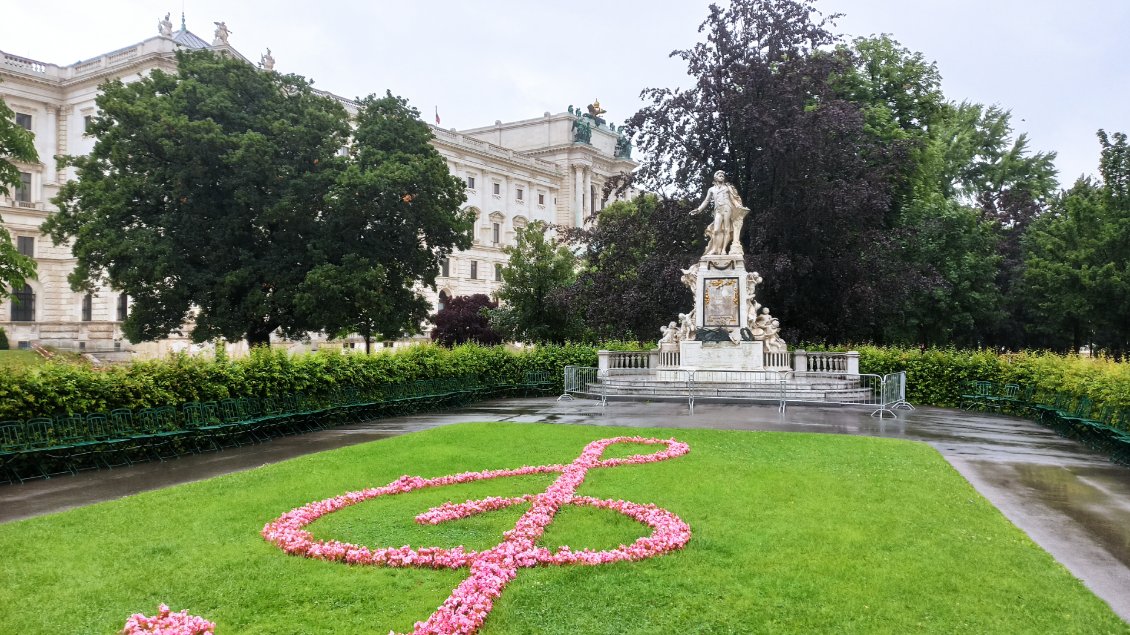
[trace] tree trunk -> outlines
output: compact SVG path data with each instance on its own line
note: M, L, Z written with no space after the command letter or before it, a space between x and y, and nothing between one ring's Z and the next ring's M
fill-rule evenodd
M364 336L365 346L365 351L366 355L371 355L371 342L372 340L371 335L367 334Z
M272 325L258 325L247 330L246 337L249 348L254 348L260 346L270 346L270 335L273 331L275 327Z

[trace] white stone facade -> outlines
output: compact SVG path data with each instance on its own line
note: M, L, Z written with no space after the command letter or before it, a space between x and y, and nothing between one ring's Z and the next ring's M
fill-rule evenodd
M124 349L151 356L187 346L183 340L131 346L120 334L122 296L111 288L99 289L89 300L70 289L67 279L76 262L67 246L54 247L38 228L55 209L50 202L65 181L75 176L73 168L60 169L54 156L85 154L93 148L94 140L83 135L86 119L94 114L98 85L112 78L131 79L157 68L175 71L174 52L180 48L209 48L248 60L227 42L209 43L181 26L181 30L152 37L136 44L65 67L44 63L0 51L0 96L34 134L40 163L18 165L28 185L0 198L0 217L18 245L31 252L38 264L38 279L28 283L34 296L34 308L13 309L11 299L0 302L0 326L5 329L12 346L38 344L91 352ZM452 256L432 289L422 291L436 307L440 293L447 297L482 293L493 297L500 285L497 270L507 262L501 248L514 243L515 229L533 220L578 227L606 204L602 192L607 179L631 171L637 164L629 158L616 158L618 134L594 120L589 143L573 142L574 114L563 112L527 120L462 131L434 128L436 149L447 159L451 173L467 182L467 207L475 210L474 246ZM351 111L357 107L352 101L333 95Z

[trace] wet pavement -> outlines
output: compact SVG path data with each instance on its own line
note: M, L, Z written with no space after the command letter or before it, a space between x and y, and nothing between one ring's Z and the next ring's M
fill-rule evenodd
M870 418L870 409L809 407L792 407L780 415L775 406L697 403L692 415L684 402L611 402L603 409L598 401L579 400L559 402L552 398L490 400L455 410L379 420L169 461L0 486L0 522L7 522L251 468L302 455L449 424L476 421L540 422L564 424L791 431L888 437L927 442L938 450L982 495L1112 607L1117 614L1130 623L1130 468L1111 464L1106 458L1031 422L1014 417L929 408L898 412L897 419Z

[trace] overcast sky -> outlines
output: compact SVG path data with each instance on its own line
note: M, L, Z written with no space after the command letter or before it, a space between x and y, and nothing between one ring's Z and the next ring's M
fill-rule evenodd
M177 29L183 5L189 30L210 42L219 19L231 29L230 44L254 61L270 46L279 71L298 73L314 80L316 86L351 98L388 89L406 98L431 122L437 107L444 127L467 128L534 117L599 100L617 125L639 108L642 88L688 86L684 65L667 54L698 41L697 28L707 14L708 0L609 0L605 2L358 0L313 2L204 0L57 0L51 3L6 2L0 22L0 50L50 63L69 64L156 36L158 19L169 11ZM1096 174L1099 152L1095 130L1130 131L1130 0L819 0L816 4L823 13L844 13L835 30L849 36L886 33L938 64L947 98L999 105L1012 111L1015 132L1028 132L1034 151L1057 151L1061 183L1068 184L1081 174Z

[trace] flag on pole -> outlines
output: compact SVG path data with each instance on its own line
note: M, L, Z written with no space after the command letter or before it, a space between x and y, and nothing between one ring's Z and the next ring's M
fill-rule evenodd
M436 106L435 111L435 124L437 125L441 125L441 121L440 117L438 113L438 106Z

